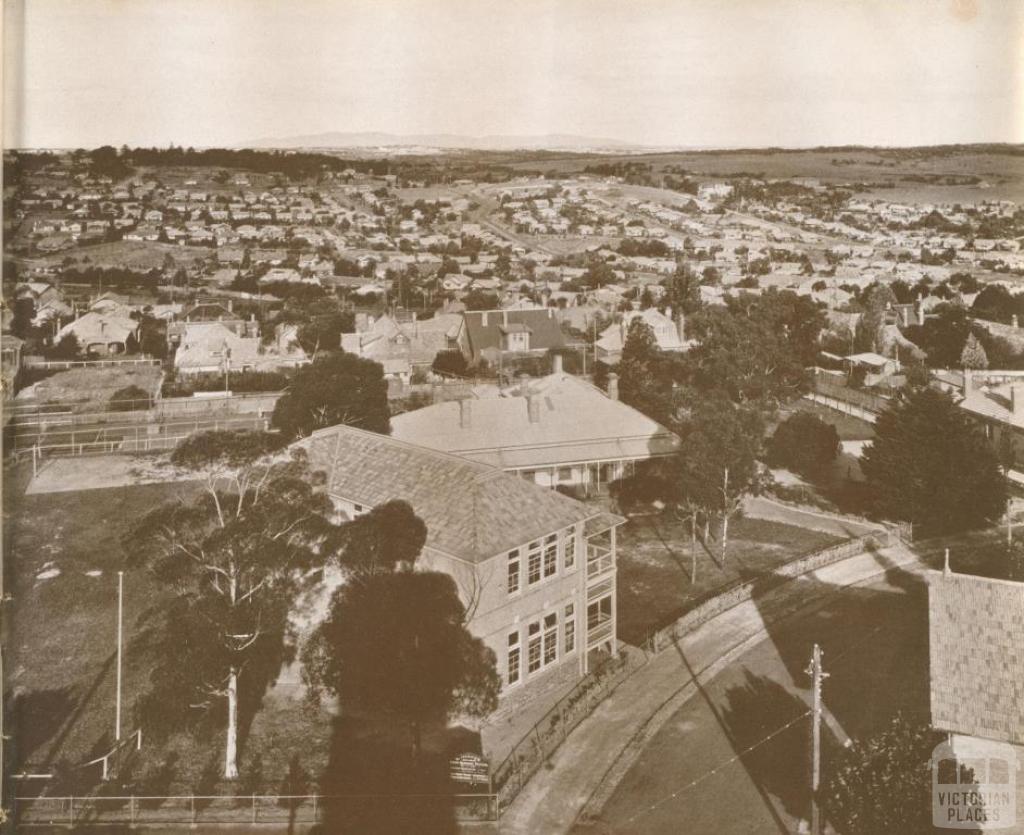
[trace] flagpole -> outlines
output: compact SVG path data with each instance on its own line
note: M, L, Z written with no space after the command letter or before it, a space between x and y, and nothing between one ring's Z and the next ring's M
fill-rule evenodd
M115 740L120 742L121 736L121 718L122 684L123 608L123 571L118 571L118 618L117 641L117 668L116 701Z

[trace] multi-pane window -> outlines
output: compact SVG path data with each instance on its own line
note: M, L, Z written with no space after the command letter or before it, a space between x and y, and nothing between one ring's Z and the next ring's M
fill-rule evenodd
M529 624L528 631L528 672L533 673L539 670L542 664L541 630L540 621Z
M542 542L539 540L528 545L527 567L528 571L528 584L532 585L540 581L541 577L541 554Z
M544 538L543 559L543 576L547 578L554 576L557 572L558 544L558 534L552 534Z
M520 553L518 548L508 553L507 571L508 594L514 594L518 592L520 588Z
M575 632L576 622L574 608L574 604L571 603L566 605L564 612L563 624L564 638L564 648L563 653L567 655L573 652L575 648Z
M543 650L543 665L546 666L556 660L557 654L557 613L552 613L544 617Z
M573 529L569 529L563 536L562 541L564 566L565 572L574 568L575 560L575 537Z
M516 630L508 634L507 669L507 684L512 685L516 683L520 680L520 666L521 662L520 653L520 640L519 631Z

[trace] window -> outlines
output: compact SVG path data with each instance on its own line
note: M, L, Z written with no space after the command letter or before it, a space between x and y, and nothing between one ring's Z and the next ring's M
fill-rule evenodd
M575 564L575 540L574 531L571 529L564 534L562 542L564 565L564 570L568 571L573 569Z
M587 610L587 626L588 630L592 630L609 620L612 615L612 600L611 596L607 596L597 601L590 603Z
M519 557L520 553L518 548L508 553L507 573L508 583L508 595L516 594L520 588L520 561Z
M532 585L540 581L541 577L541 541L538 540L528 546L528 584Z
M512 685L518 682L520 678L520 640L519 631L517 630L509 633L508 638L507 669L507 684Z
M576 624L574 610L574 605L570 603L565 607L563 624L564 638L564 647L563 654L569 654L573 652L575 648L575 628Z
M529 639L528 646L528 672L533 673L539 670L542 664L541 643L541 631L540 622L537 621L530 624L528 628Z
M543 665L546 666L556 660L557 654L557 613L552 613L544 617L543 652Z
M557 534L551 534L545 538L544 542L543 559L543 574L545 578L553 576L557 573L558 539Z

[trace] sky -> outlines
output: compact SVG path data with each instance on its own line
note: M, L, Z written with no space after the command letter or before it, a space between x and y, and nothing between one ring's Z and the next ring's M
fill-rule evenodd
M888 145L1024 141L1024 3L1010 0L460 0L4 0L4 144L8 147L93 147L101 144L223 146L264 138L314 134L328 131L526 135L568 133L654 146L741 147L859 144Z

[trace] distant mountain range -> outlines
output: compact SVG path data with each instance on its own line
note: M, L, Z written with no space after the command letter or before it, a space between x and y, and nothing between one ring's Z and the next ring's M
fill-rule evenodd
M643 146L633 145L619 140L563 134L508 136L499 135L471 136L452 134L397 134L377 132L328 132L319 134L273 138L264 138L241 144L237 147L294 149L299 148L428 148L482 150L612 150L622 151L641 150Z

